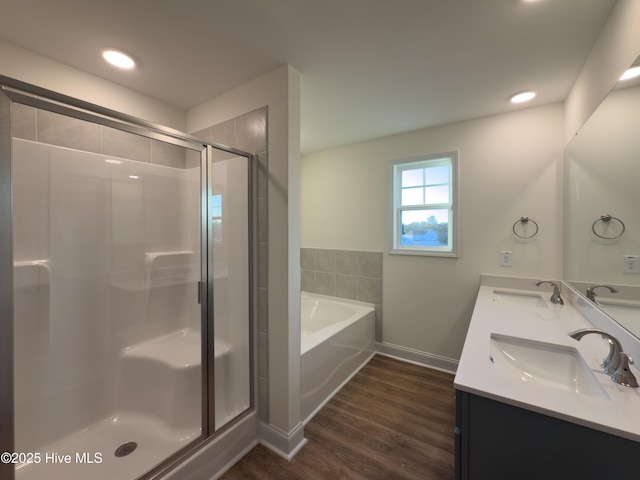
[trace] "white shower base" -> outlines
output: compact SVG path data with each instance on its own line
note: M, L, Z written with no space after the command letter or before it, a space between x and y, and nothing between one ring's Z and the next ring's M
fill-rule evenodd
M54 442L39 451L39 463L23 464L16 469L16 480L96 480L135 479L201 435L201 348L199 332L188 329L182 329L138 343L124 349L117 357L118 366L116 378L116 413L81 430ZM115 457L117 447L129 442L136 442L137 448L127 456ZM221 361L226 360L224 344L219 341L218 348Z
M40 452L40 463L24 464L16 468L16 480L98 480L131 479L138 477L167 457L197 438L200 434L200 429L180 429L167 427L166 423L154 417L138 413L121 413L92 425L85 429L44 448ZM121 445L128 442L137 442L137 448L127 456L115 457L115 450ZM50 457L55 453L58 459L65 455L70 455L70 463L57 463ZM96 463L82 463L82 455Z

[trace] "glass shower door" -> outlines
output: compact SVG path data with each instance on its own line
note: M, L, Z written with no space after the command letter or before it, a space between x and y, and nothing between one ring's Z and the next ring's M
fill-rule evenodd
M201 309L199 302L199 283L202 279L201 152L40 109L17 105L12 146L14 203L14 412L15 452L33 452L39 461L17 461L15 475L19 480L70 479L135 479L201 436L203 420ZM25 130L22 119L34 117L33 135Z
M214 378L215 402L213 423L216 431L222 428L243 412L251 407L251 366L250 289L250 188L249 160L244 157L233 157L214 150L209 170L210 178L209 211L210 215L213 284Z

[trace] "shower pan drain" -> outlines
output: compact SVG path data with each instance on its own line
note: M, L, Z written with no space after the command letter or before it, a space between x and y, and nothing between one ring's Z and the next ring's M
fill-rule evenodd
M123 457L128 455L132 453L137 447L137 443L135 442L128 442L121 445L115 450L114 455L117 457Z

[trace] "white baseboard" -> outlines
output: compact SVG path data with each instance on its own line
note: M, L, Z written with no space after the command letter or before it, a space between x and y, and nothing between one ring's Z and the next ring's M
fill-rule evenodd
M308 441L304 438L304 428L301 422L288 434L277 428L263 422L259 422L258 431L261 444L289 462Z
M375 344L376 353L408 362L453 374L455 374L459 363L457 360L404 347L383 342Z

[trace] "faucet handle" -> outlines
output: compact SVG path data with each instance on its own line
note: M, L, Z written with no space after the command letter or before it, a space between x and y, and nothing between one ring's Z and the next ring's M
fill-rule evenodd
M636 378L630 369L630 364L634 364L632 357L622 351L619 355L619 364L618 368L614 371L611 377L613 381L621 385L638 389L639 385Z
M608 341L610 350L609 351L609 355L603 359L601 366L606 374L611 375L617 370L620 365L620 354L623 353L622 350L619 350L615 343L609 338ZM632 359L630 363L633 363Z

